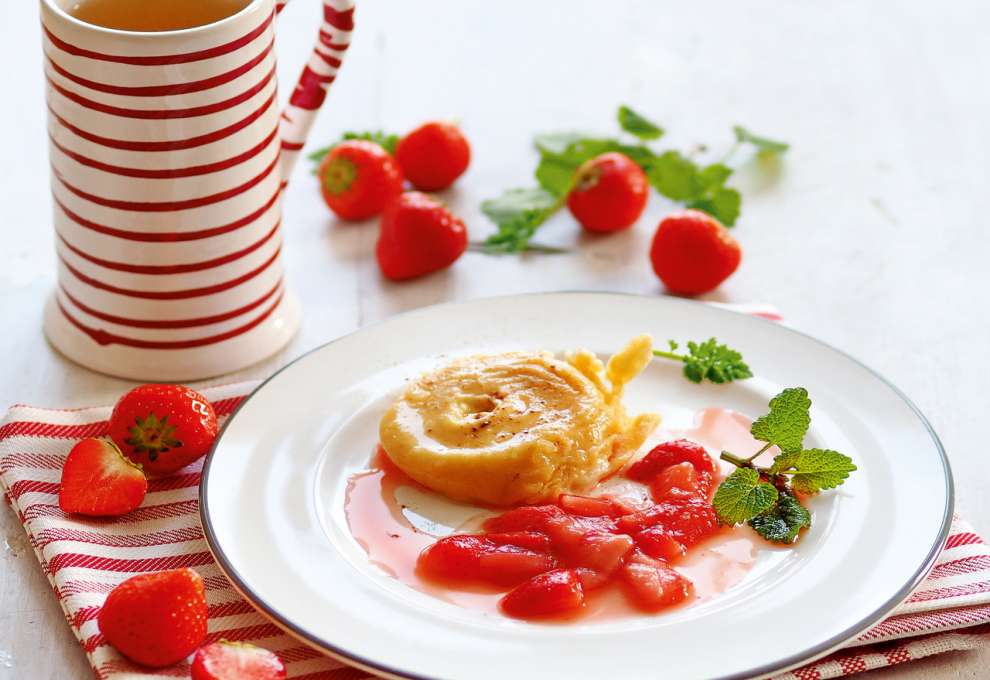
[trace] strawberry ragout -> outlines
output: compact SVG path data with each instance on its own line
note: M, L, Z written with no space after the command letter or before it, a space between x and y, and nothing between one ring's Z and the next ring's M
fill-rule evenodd
M373 470L352 476L348 486L346 514L352 532L378 567L417 589L456 604L520 619L550 621L589 617L602 618L655 612L711 597L740 581L755 561L756 542L747 534L720 527L710 499L721 473L719 465L701 444L717 449L748 438L749 421L737 413L711 408L700 414L696 429L666 433L663 442L587 496L562 494L556 503L513 508L464 525L461 532L439 538L416 528L425 522L409 521L411 509L397 499L403 487L427 494L432 493L400 472L381 451L375 458Z

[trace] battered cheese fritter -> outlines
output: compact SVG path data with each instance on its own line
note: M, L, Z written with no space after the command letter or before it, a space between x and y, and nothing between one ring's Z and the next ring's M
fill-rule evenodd
M652 339L646 335L635 338L605 365L589 351L580 350L559 361L550 352L517 352L461 358L417 379L385 414L379 426L382 446L393 462L414 480L454 500L500 506L554 501L560 493L584 492L604 477L621 467L659 423L657 414L627 415L621 401L623 389L651 361Z

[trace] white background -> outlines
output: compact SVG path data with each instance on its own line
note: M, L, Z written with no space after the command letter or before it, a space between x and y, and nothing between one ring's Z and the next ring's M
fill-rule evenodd
M655 118L670 131L662 146L707 143L717 155L728 147L735 122L792 143L793 149L776 169L743 162L733 181L744 193L743 215L734 232L745 250L742 267L710 300L775 303L794 325L852 353L901 386L930 418L953 460L960 510L985 534L990 533L990 502L985 431L990 335L988 245L990 122L990 50L985 46L990 7L975 0L956 2L649 2L366 0L358 8L354 43L312 140L331 140L344 129L406 130L431 117L457 118L472 142L475 156L469 173L443 197L465 220L474 238L482 238L491 228L476 206L506 187L531 184L535 157L528 144L535 131L575 128L610 134L617 104L625 102ZM537 240L575 248L570 256L517 258L468 254L451 270L410 283L389 284L380 277L372 254L378 226L338 224L321 205L314 180L300 166L286 196L284 237L289 280L305 305L304 328L281 357L235 377L262 377L308 348L399 311L440 301L533 290L591 289L663 294L645 256L655 223L673 206L655 197L635 230L605 238L584 238L566 212L548 223ZM42 304L53 283L53 241L50 220L40 35L36 2L26 0L0 2L0 52L5 99L0 118L4 138L0 230L0 406L19 401L52 407L111 403L129 384L72 367L44 342L40 329ZM0 663L0 678L90 678L87 666L11 511L0 509L0 525L10 547L0 555L0 652L12 656L12 668ZM315 30L316 1L294 0L280 26L280 71L283 94L291 88ZM990 653L949 655L873 675L900 678L980 678L986 671Z

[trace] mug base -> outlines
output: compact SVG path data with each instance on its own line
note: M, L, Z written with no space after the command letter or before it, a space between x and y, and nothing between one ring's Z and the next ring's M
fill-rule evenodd
M72 324L60 310L54 293L49 297L44 310L44 332L50 343L62 354L77 364L97 372L121 378L142 381L173 382L202 380L238 371L270 357L286 346L298 329L301 318L301 307L296 297L287 290L282 300L265 321L242 335L207 346L185 349L147 349L114 344L101 344Z

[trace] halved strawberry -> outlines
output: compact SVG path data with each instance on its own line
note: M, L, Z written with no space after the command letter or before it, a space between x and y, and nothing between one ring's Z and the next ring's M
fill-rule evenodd
M542 533L533 531L521 531L517 532L489 533L484 536L497 545L510 545L522 547L536 552L547 553L550 551L550 541L549 537Z
M512 545L503 545L494 548L491 552L483 553L479 559L478 574L481 579L496 585L515 585L532 577L554 569L558 566L556 560L550 555L529 550Z
M632 538L624 534L590 533L585 535L581 542L570 551L569 559L573 564L592 569L603 574L610 574L618 568L627 554L632 550L634 543Z
M665 562L637 553L626 562L618 572L627 595L633 604L647 611L656 611L683 601L692 595L693 587L690 581L669 567Z
M426 574L435 577L461 579L475 579L480 577L480 558L495 549L495 544L482 536L468 535L456 535L443 538L423 550L417 560L417 567Z
M637 481L649 482L668 467L684 462L689 462L700 471L708 472L713 477L717 476L717 464L701 445L685 439L679 439L660 444L654 448L641 459L630 466L626 472L626 476Z
M664 501L647 510L620 518L617 525L621 531L634 535L646 528L659 525L673 538L688 548L716 532L718 528L718 520L713 508L708 502L696 497L683 500L679 499Z
M686 499L693 495L705 500L709 500L713 487L713 478L708 472L699 470L689 462L683 462L666 468L650 482L651 493L654 499L659 502L671 498Z
M580 579L573 569L559 569L544 573L534 577L518 586L503 597L500 601L500 607L505 614L512 617L529 619L555 615L576 611L584 606L584 593Z
M484 524L484 529L489 532L496 532L501 533L508 532L543 531L550 520L554 518L564 516L564 512L557 505L542 505L540 506L522 506L486 520Z
M107 440L90 438L82 440L73 447L63 465L59 497L59 505L64 512L92 516L120 516L138 507L146 495L148 482L140 466L125 458L115 444Z
M634 539L639 550L651 557L672 561L685 557L686 551L685 546L671 536L665 528L659 525L655 525L646 528L636 534Z
M269 650L246 643L222 640L202 647L197 651L191 669L191 680L281 680L286 678L286 669L279 657Z

